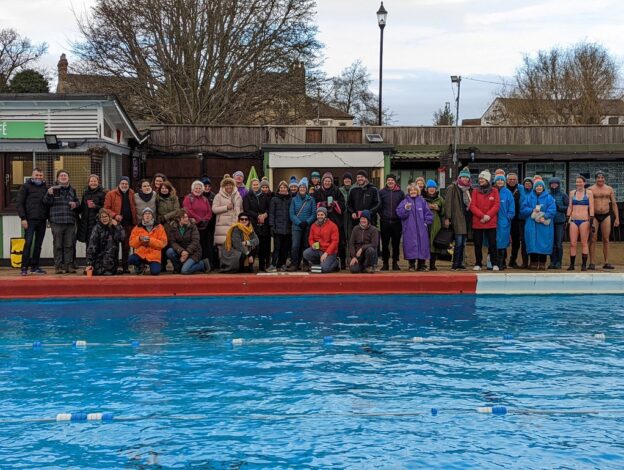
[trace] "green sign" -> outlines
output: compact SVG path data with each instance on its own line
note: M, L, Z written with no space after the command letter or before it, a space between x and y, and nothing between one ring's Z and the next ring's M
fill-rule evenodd
M43 139L45 131L45 121L4 121L0 120L0 139Z

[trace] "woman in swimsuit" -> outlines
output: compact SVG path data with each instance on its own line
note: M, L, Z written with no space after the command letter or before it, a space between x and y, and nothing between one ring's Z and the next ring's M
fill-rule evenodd
M587 271L587 260L589 252L589 240L594 214L594 206L593 195L590 190L585 189L585 178L580 175L575 179L576 189L570 192L570 204L567 213L569 224L570 248L570 265L567 271L573 271L575 268L575 263L577 248L577 243L580 235L582 247L582 264L581 271Z

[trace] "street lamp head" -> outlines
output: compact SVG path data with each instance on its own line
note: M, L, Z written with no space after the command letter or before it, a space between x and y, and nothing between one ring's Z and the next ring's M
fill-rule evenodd
M382 29L386 26L387 15L387 12L383 5L383 2L381 2L381 5L379 9L376 14L377 16L378 24L381 30Z
M461 76L453 75L450 78L452 83L460 83L461 81Z

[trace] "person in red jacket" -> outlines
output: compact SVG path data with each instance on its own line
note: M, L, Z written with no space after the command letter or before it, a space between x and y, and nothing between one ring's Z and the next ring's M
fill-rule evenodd
M476 260L474 270L479 272L482 268L482 251L484 238L487 237L490 258L494 271L499 271L498 265L496 245L496 235L497 219L500 202L499 194L497 189L493 187L490 181L491 175L487 169L480 173L478 178L479 186L472 191L472 200L469 208L472 214L472 225L474 237L475 255Z
M324 273L332 272L338 269L338 265L337 256L339 244L339 230L337 225L327 218L327 209L324 207L317 207L317 219L311 227L308 239L310 247L305 250L302 257L311 265L321 265L321 271Z

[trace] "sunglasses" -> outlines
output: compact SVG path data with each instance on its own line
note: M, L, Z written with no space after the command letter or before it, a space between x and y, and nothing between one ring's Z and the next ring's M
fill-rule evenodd
M248 221L250 220L246 217L242 217L238 219L241 221Z

